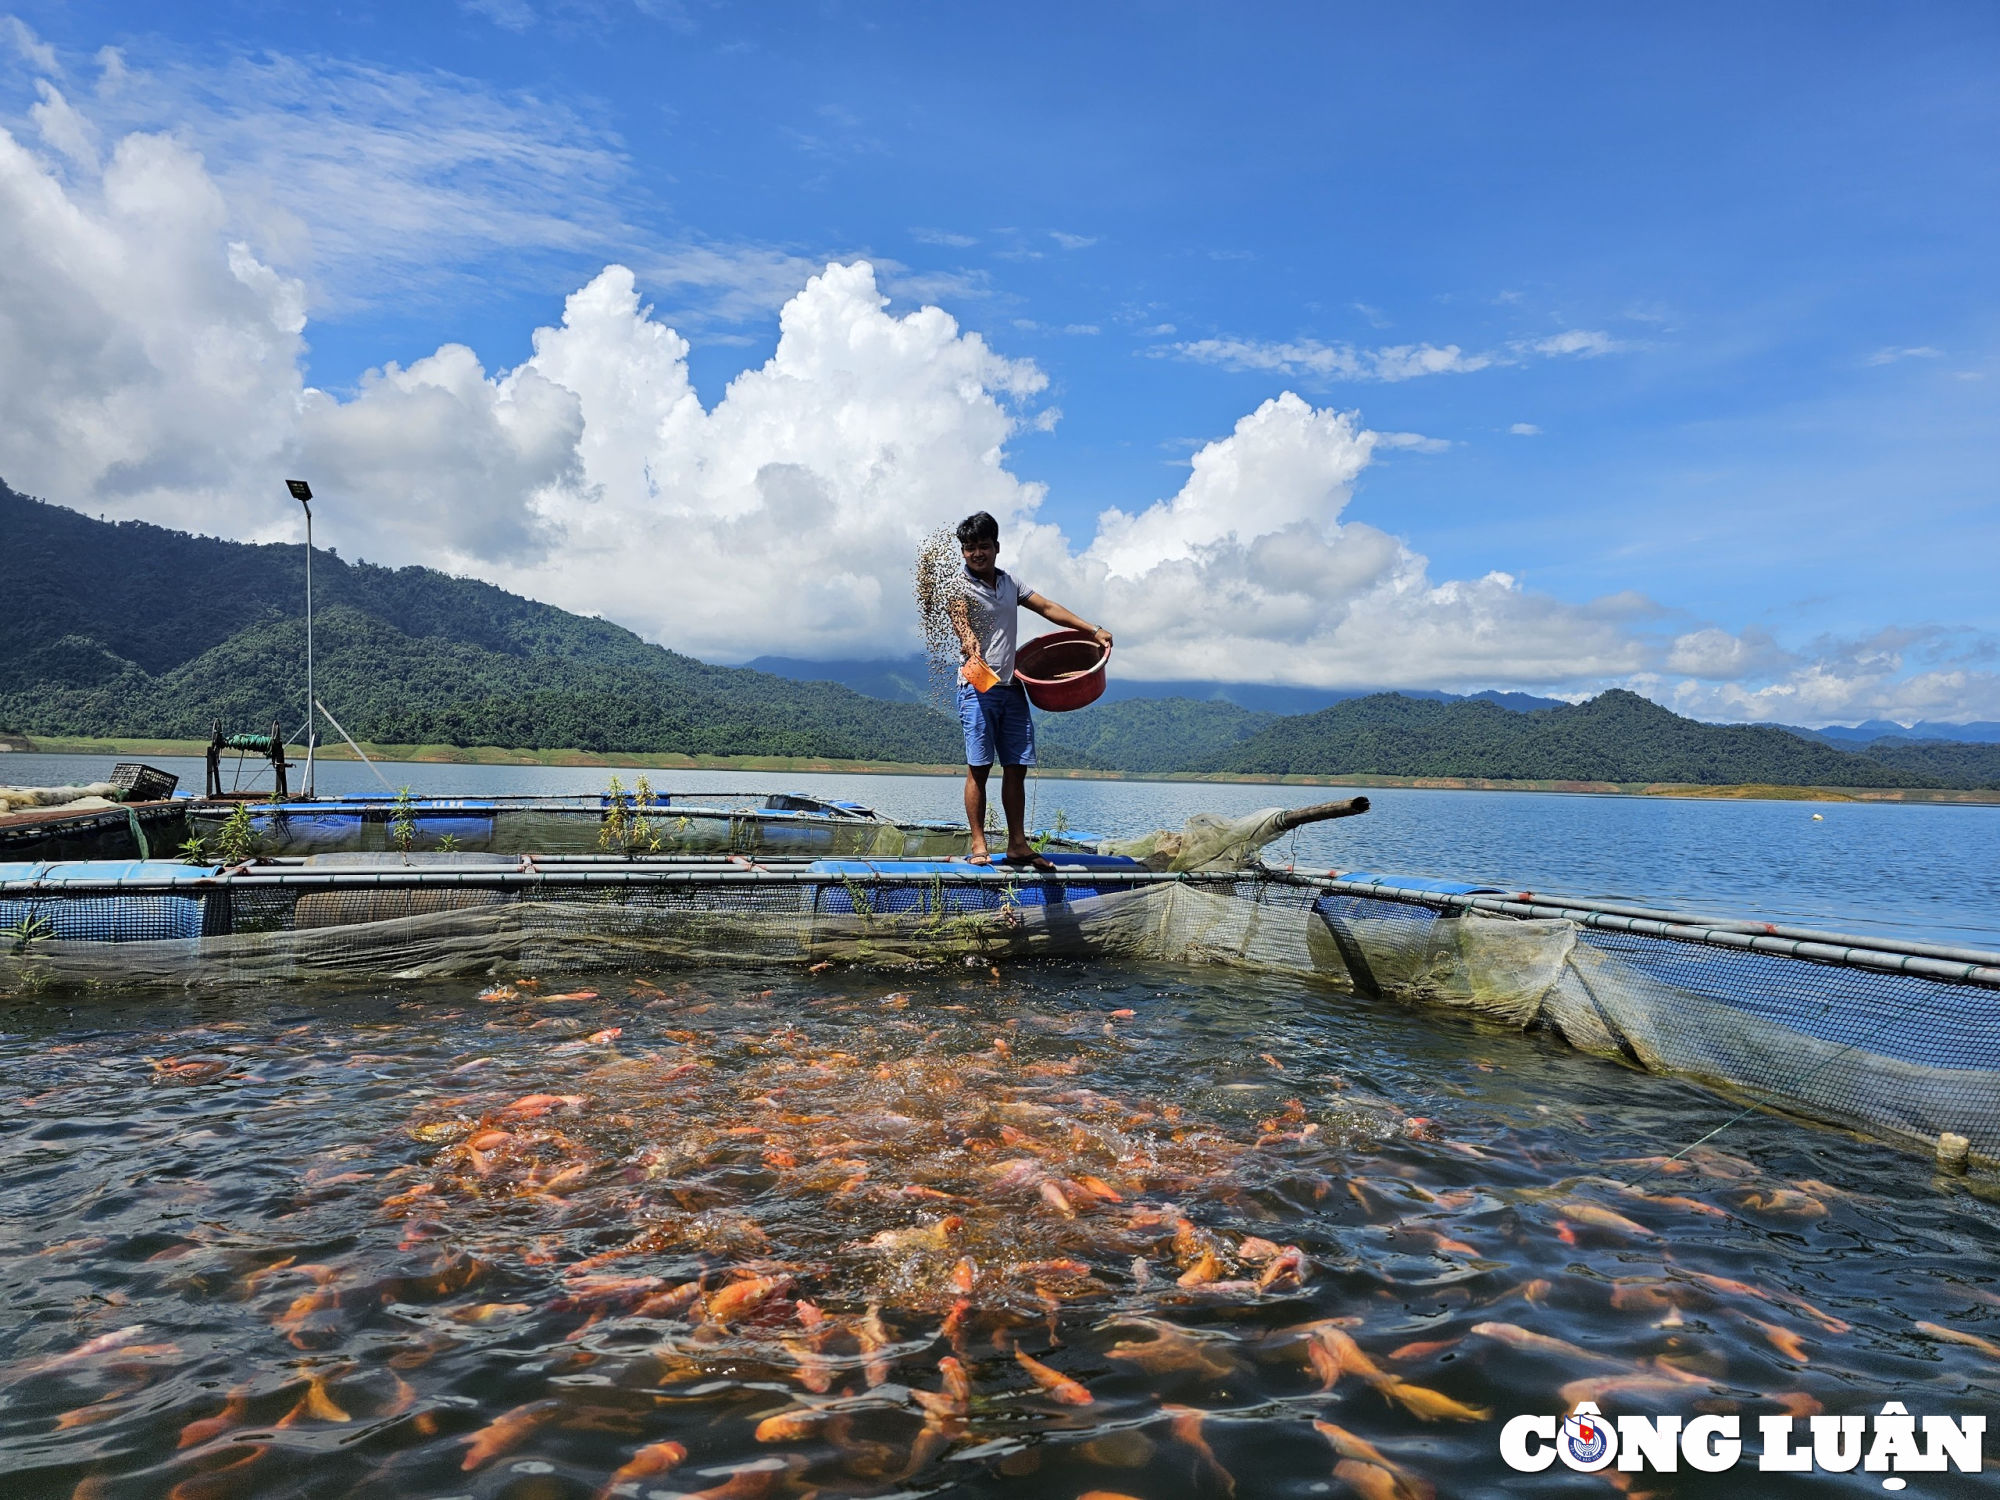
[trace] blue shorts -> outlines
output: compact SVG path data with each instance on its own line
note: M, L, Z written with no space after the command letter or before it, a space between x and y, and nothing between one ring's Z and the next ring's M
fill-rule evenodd
M957 690L957 707L963 730L967 766L1013 765L1034 766L1035 758L1032 717L1025 690L1017 681L980 692L961 680Z

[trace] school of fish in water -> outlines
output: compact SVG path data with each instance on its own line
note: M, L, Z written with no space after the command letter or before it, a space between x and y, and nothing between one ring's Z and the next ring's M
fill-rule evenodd
M1768 1119L1677 1161L1629 1142L1686 1126L1699 1092L1470 1027L1392 1068L1380 1050L1403 1015L1284 986L1183 988L1152 973L1119 985L984 971L900 988L864 974L769 990L664 977L578 989L529 981L414 1000L376 1020L202 1021L120 1083L106 1039L32 1044L44 1089L17 1101L0 1186L12 1218L116 1219L126 1230L11 1246L4 1266L10 1306L33 1309L4 1367L6 1464L38 1494L212 1500L275 1494L788 1497L976 1491L1096 1498L1323 1493L1420 1500L1493 1469L1498 1420L1590 1399L1625 1410L1811 1415L1893 1387L1938 1407L2000 1391L2000 1301L1990 1205L1905 1170L1916 1205L1797 1170L1801 1162L1895 1163L1888 1151ZM124 1091L170 1124L57 1172L76 1125ZM302 1160L260 1161L259 1139L306 1134ZM1613 1470L1574 1481L1599 1490L1661 1482ZM1898 1303L1876 1301L1882 1256L1898 1260ZM1597 1078L1587 1113L1552 1088ZM364 1101L380 1129L355 1132L345 1094ZM210 1181L191 1164L223 1158L231 1175Z

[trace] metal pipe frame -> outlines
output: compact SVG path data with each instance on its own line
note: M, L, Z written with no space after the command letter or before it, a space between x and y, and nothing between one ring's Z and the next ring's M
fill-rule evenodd
M543 869L538 866L526 869L290 869L265 872L253 867L240 867L215 875L176 880L153 877L113 878L100 881L0 881L0 896L60 898L127 893L198 895L228 889L424 889L438 887L517 889L605 886L896 886L999 887L1032 885L1137 886L1160 884L1238 884L1246 877L1240 872L1162 872L1093 869L1047 872L971 867L964 871L871 872L838 874L799 869L745 868L721 865L675 869L641 866L581 869Z
M1509 917L1568 920L1585 927L1679 941L1723 949L1764 953L1824 965L1907 975L2000 990L2000 955L1925 944L1907 944L1836 934L1791 935L1771 924L1711 922L1670 913L1633 914L1644 909L1612 910L1598 904L1540 900L1490 895L1431 892L1267 868L1273 877L1349 896ZM1951 958L1936 956L1941 952L1958 954Z

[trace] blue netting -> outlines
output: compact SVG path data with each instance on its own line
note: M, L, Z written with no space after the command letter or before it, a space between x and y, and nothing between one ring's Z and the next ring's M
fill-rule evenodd
M204 934L204 901L199 897L136 894L114 896L17 900L0 899L0 928L24 935L41 934L54 939L117 943L199 938Z
M882 885L832 884L814 886L814 912L823 915L852 915L961 914L998 911L1004 907L1043 908L1095 897L1100 893L1096 887L1052 882L973 886L937 884Z

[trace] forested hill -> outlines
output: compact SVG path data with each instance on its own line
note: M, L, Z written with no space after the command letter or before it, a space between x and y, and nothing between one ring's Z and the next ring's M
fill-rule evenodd
M1441 704L1386 693L1348 701L1318 713L1279 719L1235 746L1211 753L1191 767L1195 770L1252 774L1353 774L1723 785L1754 784L1872 787L1939 787L1948 781L1915 767L1895 766L1813 742L1779 728L1713 725L1683 718L1635 694L1616 689L1584 703L1519 714L1475 700Z
M842 685L710 665L643 641L628 630L432 570L347 563L322 548L314 562L319 694L357 738L378 743L721 755L778 755L937 764L958 763L963 748L955 720L920 705L867 697ZM104 523L0 487L0 727L32 734L205 739L215 718L232 732L303 726L303 547L224 542L134 522ZM2000 747L1901 739L1848 749L1775 727L1718 726L1685 719L1629 692L1611 691L1587 703L1520 710L1526 699L1441 701L1382 693L1283 718L1214 699L1135 698L1039 720L1045 766L1107 767L1143 775L1191 772L1489 778L1503 780L2000 789Z
M748 670L713 666L648 643L619 626L527 600L493 586L418 567L394 569L344 562L322 548L313 562L319 695L358 739L382 742L723 754L793 755L947 764L963 755L956 723L921 706L884 703L831 684L800 683ZM0 488L0 724L26 733L205 738L215 717L231 731L260 730L277 719L293 732L304 722L303 547L230 543L135 522L107 523Z

